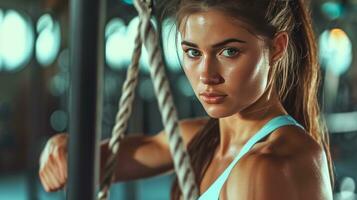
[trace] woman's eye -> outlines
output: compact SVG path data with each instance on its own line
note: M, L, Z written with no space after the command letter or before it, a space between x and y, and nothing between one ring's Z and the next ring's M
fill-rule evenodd
M239 50L235 48L226 48L228 49L224 49L221 54L224 56L228 57L232 57L236 56L239 52Z
M186 49L186 53L189 57L193 58L197 57L201 55L199 51L195 49L188 49L187 51Z

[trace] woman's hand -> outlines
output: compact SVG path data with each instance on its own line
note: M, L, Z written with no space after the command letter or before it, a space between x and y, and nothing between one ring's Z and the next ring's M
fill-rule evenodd
M157 134L150 136L143 134L139 134L127 136L121 141L120 148L118 155L118 163L121 163L121 166L115 169L115 181L129 181L153 176L168 172L173 169L173 163L169 148L169 145L166 133L162 131ZM64 187L67 181L67 152L69 139L69 135L62 133L54 136L49 139L40 157L40 167L39 174L41 182L47 192L51 192L56 191ZM208 121L206 118L181 120L179 125L182 132L184 144L187 145L194 136ZM105 163L110 155L110 151L108 147L109 140L101 141L100 157L101 161L100 174L102 178L105 168Z
M67 181L67 151L68 141L69 135L64 133L58 134L50 138L41 154L40 159L40 163L39 176L42 184L44 188L47 192L51 192L56 191L64 187Z

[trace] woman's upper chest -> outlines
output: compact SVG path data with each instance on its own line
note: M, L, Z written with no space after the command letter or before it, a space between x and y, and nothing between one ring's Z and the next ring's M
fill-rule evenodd
M228 199L228 195L234 193L235 194L234 198L230 195L230 199L240 200L241 199L247 199L248 196L252 195L253 189L258 189L255 187L264 187L257 182L259 174L258 171L262 171L266 163L270 163L269 167L275 167L284 166L288 162L299 161L300 158L311 157L308 152L312 152L306 149L312 149L307 141L304 139L306 135L301 135L298 137L291 137L295 133L289 132L290 136L288 139L280 137L273 139L260 142L255 144L251 150L246 154L236 163L224 182L224 183L219 192L219 199L222 200ZM201 186L201 191L205 192L231 163L234 158L234 156L224 161L216 158L212 160L204 176ZM307 162L305 158L304 162ZM303 146L306 148L301 148Z
M227 169L232 163L233 165L233 161L239 153L243 146L239 146L241 147L235 147L236 151L235 152L225 156L221 156L216 152L208 166L206 171L201 182L200 187L201 194L202 194L208 190ZM246 158L252 157L264 148L264 142L260 142L262 143L258 143L247 153L234 165L235 168L238 167L244 166L246 161L245 162ZM224 191L227 184L223 184L222 191ZM221 195L222 197L222 192Z
M274 139L268 139L269 137L257 143L245 154L236 162L238 153L242 150L243 146L235 147L237 153L233 153L228 156L221 156L216 152L210 162L201 182L200 188L201 194L207 191L217 180L220 176L220 183L223 179L224 184L220 189L220 199L227 199L227 190L228 186L234 184L234 188L244 191L248 183L251 179L249 174L254 173L255 168L259 162L260 158L268 156L279 157L284 152L283 154L290 152L292 148L291 143L286 141L282 142ZM234 168L234 173L230 172L226 173L227 167ZM234 181L228 181L232 175L234 177ZM225 178L221 178L223 172ZM278 165L279 159L276 160ZM280 149L277 152L276 149Z

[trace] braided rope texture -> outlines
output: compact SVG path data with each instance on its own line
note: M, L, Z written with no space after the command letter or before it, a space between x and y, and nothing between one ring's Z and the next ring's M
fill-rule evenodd
M142 41L141 40L140 33L138 32L135 38L135 43L134 52L132 57L132 61L128 69L127 73L127 77L122 88L123 93L120 98L119 105L119 110L116 116L115 125L112 131L112 136L110 139L108 148L111 150L111 153L107 159L105 166L103 179L100 184L100 190L98 194L98 200L104 200L108 199L109 189L113 179L114 179L115 169L117 166L117 160L119 149L121 139L124 137L124 133L127 128L130 115L131 115L135 94L135 89L137 85L138 80L139 68L139 62L141 54ZM140 19L139 26L140 28L143 22Z
M127 78L123 87L123 94L120 99L119 107L119 111L116 117L116 123L112 132L112 137L109 143L109 147L112 153L108 159L105 166L105 171L98 195L98 200L106 200L108 197L108 191L114 176L114 171L117 165L116 159L118 154L120 141L123 137L125 131L127 127L128 121L131 114L135 88L137 84L138 68L141 51L142 41L144 41L145 46L148 51L151 77L153 81L156 95L158 98L158 103L166 133L168 136L170 147L170 151L173 158L174 165L180 187L185 200L196 200L199 194L189 156L183 143L179 130L177 114L173 101L168 80L165 73L165 66L163 62L158 40L158 34L154 29L150 21L151 13L150 2L144 2L141 0L135 0L134 4L139 13L140 18L139 27L140 30L135 40L135 47L132 59L132 64L128 67Z
M158 33L154 30L152 25L150 22L150 13L149 8L146 4L139 0L135 0L135 5L142 19L141 36L149 55L150 71L153 82L156 95L158 98L159 106L166 134L168 134L170 149L172 155L177 176L182 193L185 200L196 200L198 197L198 189L196 185L193 171L191 166L190 159L182 140L179 130L177 114L170 91L169 82L165 73L165 68L160 49L158 39Z

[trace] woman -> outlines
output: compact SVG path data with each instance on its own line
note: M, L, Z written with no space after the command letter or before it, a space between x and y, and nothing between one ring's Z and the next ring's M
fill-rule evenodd
M216 199L239 200L281 200L290 199L319 200L326 199L331 200L334 181L332 166L325 126L321 123L317 97L317 92L319 81L319 67L317 62L315 41L311 25L311 21L301 0L183 0L179 3L176 15L178 29L182 37L183 68L197 96L210 118L189 119L179 122L185 144L191 156L192 163L201 194L200 200ZM118 160L122 164L115 174L117 182L152 176L172 170L173 166L165 133L161 132L155 136L135 136L125 138L122 142ZM43 185L47 191L53 191L62 187L66 183L67 173L66 151L68 139L67 134L60 134L50 139L41 157L40 176ZM107 142L103 142L101 146L102 167L107 154ZM175 181L172 192L172 199L180 199L180 192Z

